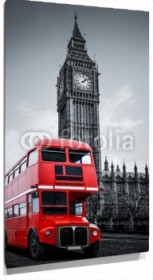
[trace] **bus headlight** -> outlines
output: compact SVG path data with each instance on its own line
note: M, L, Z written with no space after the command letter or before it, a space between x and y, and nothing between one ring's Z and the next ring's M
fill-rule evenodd
M95 238L98 234L98 233L95 229L93 232L93 236L95 236Z
M52 236L51 235L51 231L49 230L48 229L45 233L46 237Z

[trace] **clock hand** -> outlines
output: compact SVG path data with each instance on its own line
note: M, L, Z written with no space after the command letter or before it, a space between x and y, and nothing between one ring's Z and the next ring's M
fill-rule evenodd
M88 80L90 80L86 78L80 83L83 83Z

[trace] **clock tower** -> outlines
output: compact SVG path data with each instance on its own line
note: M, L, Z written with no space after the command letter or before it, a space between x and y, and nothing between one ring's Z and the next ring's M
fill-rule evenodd
M99 74L97 65L88 55L86 47L86 41L82 35L79 29L77 21L77 16L75 13L74 21L74 25L73 32L67 47L67 55L64 64L60 70L59 75L57 79L57 100L58 122L58 136L61 138L66 138L78 140L88 143L92 147L93 151L94 157L98 178L99 180L101 177L101 161L100 138L99 108L99 93L98 78Z

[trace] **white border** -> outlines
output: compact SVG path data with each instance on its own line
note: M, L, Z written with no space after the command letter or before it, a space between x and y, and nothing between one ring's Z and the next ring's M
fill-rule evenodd
M68 269L64 269L44 271L45 265L42 267L43 271L41 273L40 271L33 273L18 274L10 275L8 279L26 279L31 276L33 280L34 279L72 279L89 279L101 279L108 280L106 279L131 280L143 280L141 279L149 280L153 279L153 244L152 240L153 226L153 215L150 215L150 249L149 253L140 254L140 261L132 261L118 262L106 264L99 265L95 265L84 267L73 267ZM64 3L70 4L94 6L116 8L122 9L139 10L150 11L150 72L153 73L153 57L152 53L153 49L152 39L153 11L153 1L141 0L130 0L128 1L124 0L120 1L114 0L108 1L110 0L73 0L61 1L57 0L53 1L46 1L44 2ZM1 42L4 42L3 33L3 6L4 0L0 0L0 26L1 30L0 35ZM152 161L153 163L153 150L151 144L150 146L150 185L153 189L153 178L151 170L153 170ZM1 75L1 97L0 104L1 124L3 121L3 75ZM3 274L7 273L4 268L4 258L3 254L0 254L1 271L0 273L1 279L5 279L9 276ZM151 121L152 115L153 98L150 93L150 145L153 141L152 136L152 126L151 128L152 120ZM4 145L2 136L3 134L3 129L1 126L0 140L1 158L4 157L3 150ZM0 210L1 214L0 218L3 224L3 191L0 197ZM0 162L1 190L3 185L3 165L2 161ZM0 54L1 62L1 73L3 73L3 47L1 43L1 50ZM151 214L153 197L152 193L152 189L150 188L150 212ZM153 93L153 87L151 81L153 75L150 74L150 92ZM2 245L3 243L3 229L0 233L0 239ZM104 264L104 259L112 261L112 256L107 258L101 258ZM123 259L126 259L125 256L120 256L120 261ZM39 0L32 0L38 2L43 2ZM46 269L50 269L47 266L46 264ZM116 258L114 256L114 261ZM130 254L128 257L130 258ZM96 264L96 258L95 261Z

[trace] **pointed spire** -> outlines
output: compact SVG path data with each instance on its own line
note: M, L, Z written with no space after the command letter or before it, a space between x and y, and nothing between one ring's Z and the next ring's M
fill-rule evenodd
M145 174L148 175L148 167L146 163L145 168Z
M149 173L147 163L145 166L145 177L148 183L149 179Z
M75 23L77 23L77 11L76 13L75 11L74 16Z
M126 168L125 161L123 161L123 181L126 182L127 178Z
M111 167L111 172L113 175L114 171L114 165L112 160Z
M126 168L124 160L123 163L123 173L126 174Z
M135 161L134 169L134 173L137 174L138 169Z
M134 177L136 182L138 182L138 169L135 161L134 168Z
M111 179L113 183L115 179L114 165L112 160L111 165Z
M73 38L76 38L74 39L79 40L85 42L85 40L80 31L78 26L77 19L78 17L76 12L75 11L74 18L74 26L72 34Z
M74 25L71 37L68 43L67 48L67 57L68 59L71 58L75 60L76 58L78 61L78 58L83 62L87 63L88 62L94 66L95 66L95 62L90 58L87 52L86 45L86 41L84 37L80 31L78 24L78 16L76 12L74 14Z
M117 173L121 172L120 171L119 165L117 165L116 170Z
M109 170L108 162L107 157L106 155L105 157L104 166L104 170L107 171Z

